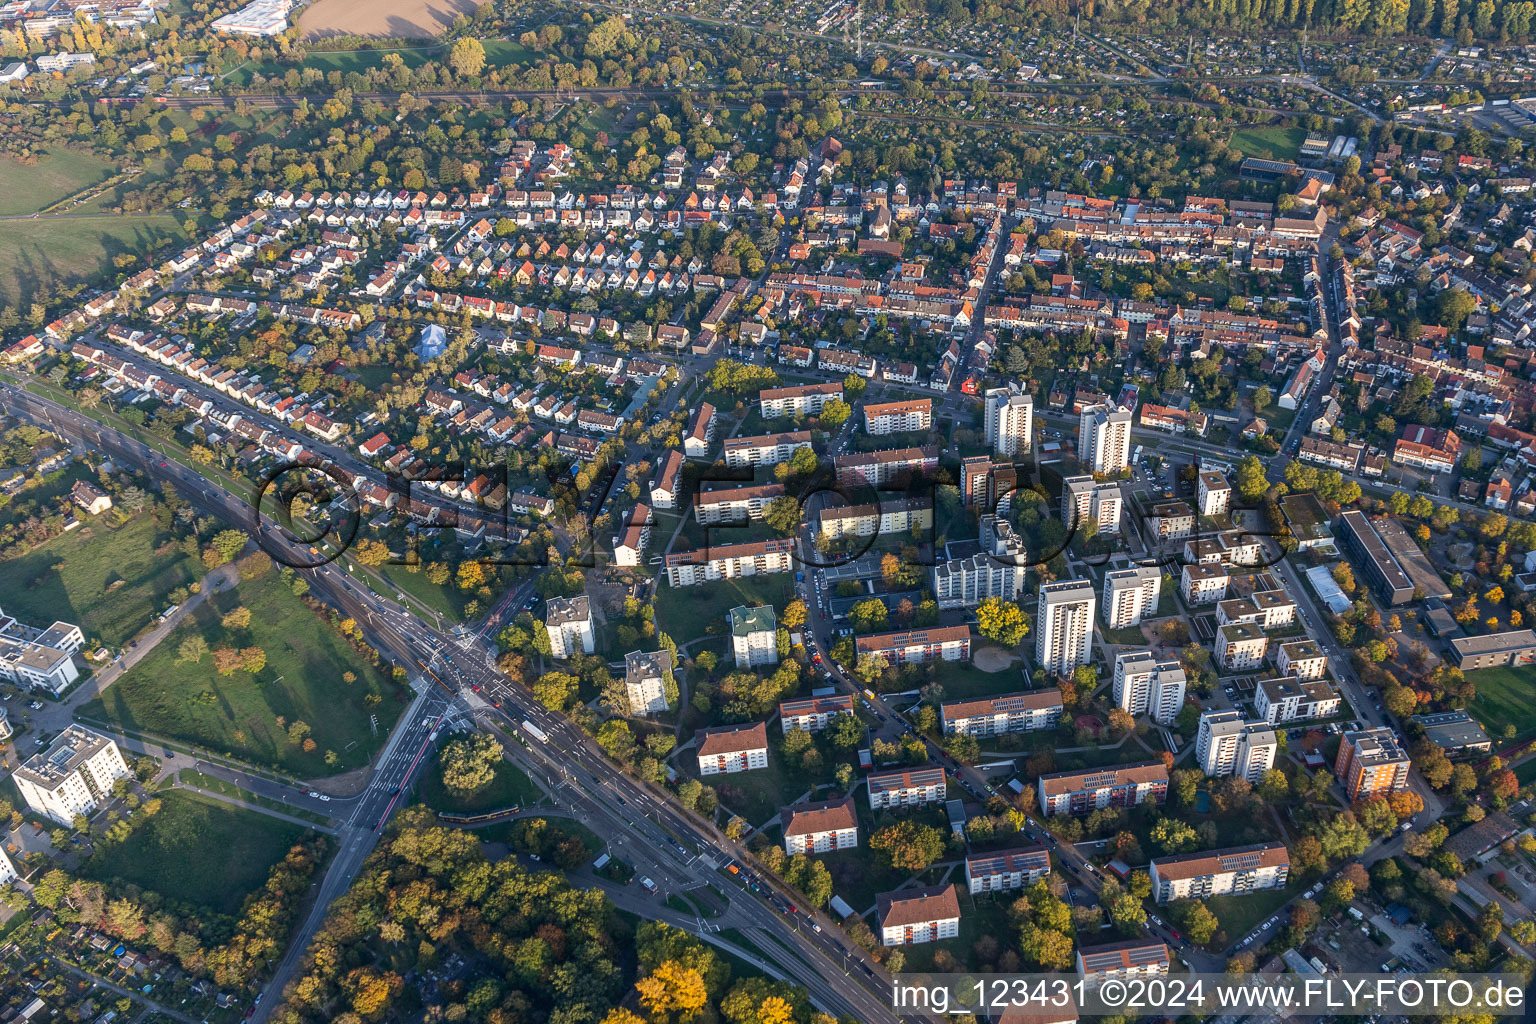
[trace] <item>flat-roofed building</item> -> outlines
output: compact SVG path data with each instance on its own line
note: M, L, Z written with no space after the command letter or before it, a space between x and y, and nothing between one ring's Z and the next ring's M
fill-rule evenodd
M671 706L672 694L676 692L669 679L673 666L671 653L665 649L649 652L631 651L625 658L625 685L631 713L637 715L648 715L667 711Z
M877 898L877 917L881 932L882 945L889 947L917 944L958 937L960 913L956 889L953 883L881 894Z
M1527 665L1536 660L1536 633L1527 628L1467 637L1458 637L1451 640L1449 653L1453 663L1464 672L1483 668L1513 665Z
M1232 489L1223 475L1217 471L1207 470L1199 473L1197 477L1197 498L1200 514L1207 517L1213 517L1225 514L1231 506Z
M1197 516L1192 506L1182 501L1161 502L1152 507L1150 521L1153 541L1163 542L1187 539L1193 535L1197 524Z
M1224 599L1230 580L1229 572L1219 564L1203 564L1186 562L1181 569L1181 595L1189 606L1201 606L1219 602Z
M1266 630L1277 629L1294 624L1297 612L1296 602L1283 590L1255 591L1247 597L1226 600L1219 603L1217 620L1219 625L1228 625L1236 623L1253 623Z
M701 775L729 774L768 767L768 746L764 723L758 722L703 729L696 734L698 767Z
M1323 679L1302 680L1292 675L1258 681L1255 693L1255 710L1259 717L1274 726L1293 721L1327 718L1337 714L1343 702L1338 692Z
M1030 452L1032 444L1033 399L1031 395L1017 392L1011 388L992 388L985 392L985 441L997 455L1014 455Z
M1092 476L1081 475L1063 478L1062 516L1070 531L1083 530L1086 523L1091 523L1098 534L1119 534L1123 509L1123 495L1118 484L1095 481Z
M1111 474L1123 472L1128 466L1131 449L1132 416L1129 410L1107 406L1096 406L1082 410L1079 422L1078 457L1086 469L1095 474Z
M1401 605L1414 597L1414 586L1406 573L1383 541L1369 519L1357 509L1349 509L1340 515L1338 538L1340 545L1353 559L1367 583L1388 606Z
M1122 629L1138 626L1144 617L1157 614L1163 571L1155 565L1108 571L1104 576L1102 610L1105 628Z
M938 605L943 610L977 607L990 597L1016 602L1022 594L1027 572L1028 561L1023 543L1007 520L993 515L982 515L980 522L980 551L971 556L939 563L930 570L930 578Z
M1262 666L1267 649L1268 637L1256 623L1240 622L1217 627L1216 659L1219 666L1227 672L1253 669Z
M43 750L25 761L12 775L12 780L29 809L68 827L76 816L88 816L110 797L112 786L117 779L131 777L131 771L113 738L72 723Z
M1342 737L1334 768L1334 774L1345 790L1351 802L1366 797L1389 794L1407 789L1410 760L1396 734L1389 728L1345 732Z
M771 606L739 606L731 609L730 616L733 650L736 666L743 669L779 663L776 616Z
M1240 712L1233 710L1218 710L1201 713L1196 744L1196 755L1202 769L1210 777L1235 776L1256 784L1273 765L1278 751L1278 741L1274 731L1267 722L1252 722L1245 720Z
M854 699L851 694L828 694L809 698L782 702L779 708L782 731L786 733L795 728L814 733L824 730L838 714L855 714Z
M872 654L885 660L888 665L923 664L936 660L963 661L970 655L970 626L962 625L877 634L856 638L855 643L856 657Z
M1327 656L1315 641L1308 639L1278 644L1277 667L1281 676L1293 676L1302 680L1314 680L1326 678L1328 660Z
M1290 862L1287 847L1278 841L1247 846L1184 854L1152 859L1150 866L1153 898L1157 903L1164 904L1176 899L1205 899L1216 896L1237 895L1284 887L1288 882Z
M1076 958L1076 970L1086 984L1097 987L1107 981L1167 975L1170 968L1170 955L1168 947L1163 942L1144 939L1132 939L1108 944L1079 947Z
M969 892L973 895L985 892L1003 892L1020 890L1048 876L1051 872L1050 855L1045 846L1036 845L968 856L965 862L966 879Z
M1059 721L1063 710L1061 691L1053 688L943 703L940 708L943 733L957 733L975 736L989 736L1054 728Z
M1411 720L1423 728L1425 739L1441 747L1448 757L1489 752L1492 746L1491 739L1481 725L1463 709L1446 712L1413 716Z
M550 598L547 604L545 625L549 638L552 657L562 659L570 658L578 649L589 654L595 651L595 638L589 600L584 594L571 598Z
M821 854L844 849L852 849L858 846L857 818L852 798L845 797L840 799L803 803L784 808L780 813L785 851L792 856L800 854Z
M1039 586L1036 623L1036 662L1041 670L1063 676L1071 675L1077 667L1089 663L1092 653L1095 596L1091 582L1087 580L1064 580Z
M1113 692L1117 706L1133 715L1148 715L1159 724L1170 726L1184 707L1187 679L1181 664L1175 659L1158 659L1148 650L1122 650L1117 654L1114 671Z
M947 786L943 768L930 765L916 768L871 773L866 781L869 804L873 810L922 806L943 803L946 798Z
M1039 805L1043 814L1048 817L1060 814L1081 814L1107 807L1130 807L1148 803L1160 804L1165 802L1169 777L1167 769L1161 761L1136 763L1113 767L1052 773L1037 777Z

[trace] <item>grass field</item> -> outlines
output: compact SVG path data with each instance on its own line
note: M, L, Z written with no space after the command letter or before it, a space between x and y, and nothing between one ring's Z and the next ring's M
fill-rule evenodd
M0 571L16 586L8 587L3 607L22 621L44 626L57 619L78 623L88 636L97 636L114 647L123 644L167 604L167 593L201 577L203 568L167 538L148 515L140 515L114 531L97 520L53 540L27 554L0 563Z
M363 660L340 635L314 616L273 572L209 599L151 653L98 699L82 707L80 714L128 729L178 740L306 777L328 775L363 766L382 743L402 708L386 675ZM267 665L254 677L243 670L218 676L208 655L198 663L177 662L180 643L193 635L201 635L210 649L262 647ZM299 721L309 724L316 749L307 752L291 741L286 729ZM226 630L219 619L240 604L252 611L249 628ZM364 701L371 692L385 698L373 706ZM335 764L324 763L327 749L338 755ZM342 677L349 670L357 679L349 684ZM369 725L373 715L379 720L377 733Z
M1302 128L1254 128L1234 131L1228 143L1229 148L1241 151L1245 156L1279 160L1290 160L1295 158L1308 133Z
M35 164L29 165L10 160L0 160L0 216L13 216L34 213L109 177L116 171L112 164L93 155L63 148L53 148Z
M791 599L794 579L791 573L778 573L721 580L689 587L672 587L663 580L658 582L655 603L657 628L668 633L678 645L704 636L710 621L723 619L732 607L747 604L772 604L778 612Z
M1476 686L1476 697L1468 710L1495 736L1502 736L1505 724L1515 724L1517 737L1525 738L1536 732L1536 666L1496 667L1477 670L1468 677Z
M125 253L141 254L173 241L184 242L189 238L179 219L170 215L126 216L104 215L85 217L49 217L0 223L0 301L13 305L24 305L41 285L55 283L74 283L92 279L110 266L112 257Z
M1247 933L1295 896L1306 886L1298 879L1293 879L1284 889L1261 890L1241 895L1218 896L1206 898L1203 902L1216 917L1230 942L1240 941Z
M171 790L162 795L161 812L139 825L122 845L101 851L84 864L80 872L87 878L130 883L172 899L195 904L221 914L237 914L245 897L264 883L273 867L307 831L302 827L192 793Z
M475 814L504 809L516 805L525 807L537 802L542 794L525 773L510 763L502 760L497 766L495 776L491 783L482 790L467 797L452 793L443 785L441 764L438 760L422 780L420 787L420 795L424 803L435 810L450 813Z

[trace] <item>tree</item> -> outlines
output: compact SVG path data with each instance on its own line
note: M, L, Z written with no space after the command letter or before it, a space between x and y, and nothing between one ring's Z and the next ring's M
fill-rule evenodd
M984 600L977 608L977 628L982 635L1005 647L1013 648L1021 644L1029 632L1030 624L1022 609L1014 602L992 597Z
M878 598L871 597L858 602L851 607L848 614L848 619L855 632L862 634L878 632L887 628L889 617L888 610L884 602Z
M238 606L222 616L221 623L225 630L244 629L249 626L251 619L250 609L244 606Z
M462 37L455 42L450 51L448 62L455 74L461 78L472 78L480 74L486 63L485 49L479 40L471 37Z
M901 821L876 831L870 838L870 848L882 854L889 867L914 872L924 871L943 855L945 844L944 835L936 828L909 821Z
M208 644L201 635L194 634L183 640L178 648L177 663L186 663L199 664L201 660L209 651Z
M1195 829L1184 821L1171 818L1164 818L1154 825L1150 834L1152 841L1160 847L1166 855L1191 851L1198 845L1199 839Z
M1255 414L1262 415L1272 402L1273 398L1272 390L1265 384L1256 389L1252 396L1252 403Z
M851 406L845 401L838 399L832 399L824 404L818 418L822 427L829 430L835 430L843 425L848 419L851 413Z
M468 738L457 738L445 744L440 755L442 784L450 791L461 796L468 796L485 788L494 780L497 767L501 763L503 751L499 742L487 733L476 733ZM615 723L626 727L624 722Z
M803 601L796 599L790 601L779 618L779 624L790 631L797 630L804 625L807 620L807 610Z
M1235 485L1239 495L1245 503L1254 504L1258 502L1269 488L1269 483L1263 463L1255 456L1249 455L1238 464Z
M801 522L801 509L799 501L793 496L785 495L773 499L763 510L762 518L766 524L785 536L790 536L797 530Z
M647 1009L654 1019L665 1019L675 1016L682 1019L689 1019L698 1015L707 1003L708 995L703 976L697 969L685 966L673 959L660 964L647 976L637 981L635 986L641 1005Z

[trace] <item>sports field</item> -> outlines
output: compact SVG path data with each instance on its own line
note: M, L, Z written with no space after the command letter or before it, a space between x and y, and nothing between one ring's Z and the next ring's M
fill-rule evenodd
M1307 132L1300 128L1256 128L1235 130L1228 142L1229 149L1240 150L1245 156L1277 160L1293 160L1298 154L1302 143L1306 140Z
M1476 687L1476 696L1468 710L1482 723L1493 737L1502 737L1505 724L1515 724L1517 737L1527 738L1536 733L1536 666L1485 668L1468 673L1468 678Z

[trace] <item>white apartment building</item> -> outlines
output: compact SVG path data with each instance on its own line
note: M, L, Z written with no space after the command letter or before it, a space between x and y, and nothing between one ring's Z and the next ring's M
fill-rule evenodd
M1195 511L1187 502L1179 501L1157 503L1152 507L1150 519L1152 539L1157 542L1180 540L1193 536L1197 522Z
M696 733L698 766L701 775L730 774L767 767L768 750L765 724L760 722L704 729Z
M854 697L850 694L828 694L783 702L778 706L782 730L785 734L795 727L813 733L824 730L838 714L854 715Z
M864 421L866 433L873 436L930 429L932 421L932 402L928 397L879 403L866 403L863 408Z
M1279 747L1275 734L1267 722L1247 722L1237 710L1205 711L1201 716L1197 739L1196 754L1205 773L1211 777L1235 775L1255 784L1273 765Z
M857 818L852 798L845 797L841 799L799 804L782 809L780 816L786 853L791 856L799 854L821 854L844 849L852 849L858 846Z
M1244 598L1224 600L1218 604L1218 625L1225 625L1247 622L1253 623L1266 630L1276 629L1291 625L1296 621L1297 603L1283 590L1277 589L1268 591L1257 591Z
M663 565L669 585L677 587L736 577L786 572L792 570L794 538L779 538L773 540L732 545L716 545L690 551L677 552L664 556Z
M1050 688L940 704L942 727L945 734L958 733L981 737L1054 728L1064 711L1060 689Z
M1259 680L1255 695L1255 709L1258 715L1272 726L1287 722L1330 717L1338 712L1342 704L1341 696L1324 680L1319 679L1303 681L1293 676Z
M3 848L0 848L0 885L7 884L18 880L20 876L14 864Z
M1314 680L1326 678L1328 660L1327 656L1315 642L1309 639L1282 643L1278 645L1277 667L1281 676L1293 676L1302 680Z
M1230 574L1219 564L1185 563L1182 568L1180 590L1186 604L1192 606L1200 606L1219 602L1224 599L1230 580Z
M111 738L73 723L44 750L31 757L14 772L12 778L21 796L31 810L67 827L78 814L88 816L109 797L114 781L131 775L129 767L117 745Z
M552 657L559 659L570 658L578 648L585 653L592 654L595 648L595 635L588 596L582 595L572 598L549 598L546 609L546 628L549 638Z
M984 892L1015 891L1031 885L1052 873L1049 852L1044 846L1036 845L967 857L965 864L968 891L973 895Z
M985 392L985 442L999 455L1028 454L1032 448L1033 399L1029 393L1020 394L1010 388L992 388Z
M34 690L42 690L57 696L80 676L72 657L83 647L84 637L80 627L57 620L44 630L23 624L0 610L0 678Z
M694 413L683 441L685 454L691 458L706 457L713 442L716 417L714 408L709 402L703 402Z
M835 540L847 536L891 536L932 530L933 522L933 504L931 498L891 498L868 504L823 508L818 512L820 533L828 539Z
M671 706L668 696L667 678L673 667L671 653L663 649L651 652L630 652L625 659L626 673L624 678L631 714L645 715L666 712Z
M1111 406L1095 406L1083 410L1080 416L1078 443L1078 458L1085 468L1093 474L1111 474L1124 471L1128 467L1131 447L1132 414L1127 410Z
M1278 841L1243 847L1212 850L1153 859L1150 865L1153 898L1160 905L1176 899L1201 899L1232 894L1238 895L1264 890L1282 888L1287 884L1290 864L1287 847Z
M880 928L882 945L890 947L937 941L957 937L960 915L956 889L953 883L919 889L880 894L877 898L877 915Z
M765 509L774 500L785 495L783 484L772 483L762 485L726 488L715 490L701 490L695 495L694 512L699 523L707 525L721 523L741 523L762 518Z
M1076 958L1076 968L1084 983L1096 987L1107 981L1165 975L1169 973L1171 959L1168 947L1161 941L1145 939L1132 939L1103 945L1079 947Z
M819 415L827 402L843 399L843 388L840 382L821 383L766 389L760 392L760 414L766 419L794 416L806 416Z
M664 509L677 509L682 486L681 470L684 461L683 454L675 449L670 449L662 460L655 479L650 488L649 495L651 503L654 507Z
M1159 603L1162 580L1162 570L1154 565L1118 570L1113 570L1105 574L1102 607L1105 626L1111 629L1121 629L1138 626L1146 615L1155 614Z
M1187 679L1181 664L1175 659L1158 660L1149 650L1120 651L1116 659L1113 682L1113 693L1117 706L1133 715L1148 715L1158 724L1171 725L1184 707Z
M630 510L626 517L623 532L614 538L614 564L619 566L636 567L640 565L650 540L652 515L649 506L640 502Z
M869 804L873 810L942 804L946 798L947 786L943 769L935 765L910 769L871 773L866 781Z
M1267 649L1268 638L1260 626L1252 622L1240 622L1217 627L1216 658L1219 668L1228 672L1255 669L1262 666Z
M724 455L727 466L732 468L769 466L788 461L798 449L812 449L811 435L807 430L775 434L728 438L724 443Z
M937 604L942 609L975 608L991 596L1015 602L1021 596L1026 578L1028 561L1023 543L1007 520L984 514L980 521L980 552L967 558L950 560L933 566L929 573Z
M1197 479L1197 498L1200 514L1207 517L1214 517L1224 514L1230 509L1232 490L1225 477L1219 472L1207 470L1199 473Z
M730 614L733 650L736 666L744 669L762 665L778 664L776 616L771 606L739 606L731 609Z
M1036 661L1040 670L1064 676L1072 674L1077 667L1088 663L1092 653L1095 595L1090 580L1068 580L1049 583L1039 587L1036 622Z
M1123 495L1118 485L1113 483L1099 483L1086 474L1063 478L1062 519L1070 529L1081 529L1083 524L1093 522L1099 534L1117 534L1120 530L1123 506Z

